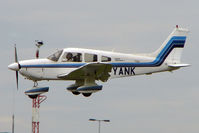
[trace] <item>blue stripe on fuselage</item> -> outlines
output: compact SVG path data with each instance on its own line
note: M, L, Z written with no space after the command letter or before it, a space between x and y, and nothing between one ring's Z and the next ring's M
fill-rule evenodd
M163 63L166 58L174 48L178 47L179 48L183 48L185 43L186 38L185 36L179 37L180 36L175 36L171 38L166 45L158 55L154 61L150 62L133 63L110 63L115 67L152 67L159 66Z
M44 64L30 65L21 65L21 67L26 67L24 68L28 67L29 69L29 67L34 68L41 68L39 67L44 68L76 68L84 65L87 63L68 63L66 64Z
M170 53L174 48L183 48L186 40L186 36L173 36L168 42L162 50L158 55L154 61L150 62L131 63L128 62L124 63L126 62L111 63L111 62L107 64L111 64L114 67L151 67L160 66L165 60ZM60 68L76 68L84 65L87 63L77 63L73 62L75 63L59 64L46 64L28 65L21 65L22 69L23 67L28 68Z

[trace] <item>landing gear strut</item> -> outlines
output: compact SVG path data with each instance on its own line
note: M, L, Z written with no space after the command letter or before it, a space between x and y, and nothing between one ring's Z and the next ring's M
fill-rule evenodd
M36 81L34 81L34 86L32 87L37 87L38 86L38 82Z

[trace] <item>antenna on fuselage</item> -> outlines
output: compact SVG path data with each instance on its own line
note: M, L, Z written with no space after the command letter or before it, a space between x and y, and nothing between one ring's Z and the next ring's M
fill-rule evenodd
M35 45L37 46L36 55L37 60L39 57L39 51L40 47L44 44L43 41L41 41L35 40L36 44Z

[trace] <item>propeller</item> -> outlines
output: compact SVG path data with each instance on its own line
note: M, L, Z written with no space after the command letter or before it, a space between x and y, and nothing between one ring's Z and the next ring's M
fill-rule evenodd
M16 79L17 89L18 91L18 72L21 67L18 61L17 52L16 43L14 48L15 50L15 64L16 62L18 66L18 70L16 70Z

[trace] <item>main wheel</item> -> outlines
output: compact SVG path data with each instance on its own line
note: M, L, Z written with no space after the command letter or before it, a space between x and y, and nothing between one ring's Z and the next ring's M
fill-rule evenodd
M76 91L72 92L74 95L79 95L80 93Z
M38 97L38 95L29 95L28 94L29 98L34 99Z
M92 93L82 93L83 96L87 97L91 96Z

